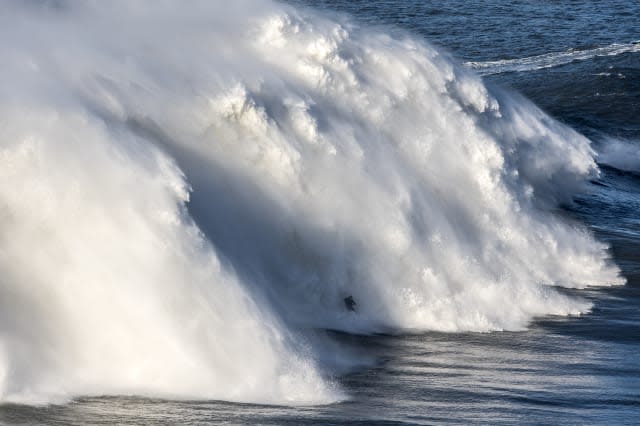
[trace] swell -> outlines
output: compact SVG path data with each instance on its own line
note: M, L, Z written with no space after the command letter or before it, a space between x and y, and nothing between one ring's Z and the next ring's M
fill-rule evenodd
M327 403L345 397L331 380L335 365L359 363L317 336L313 329L328 328L361 333L437 330L452 331L522 330L536 315L580 315L591 308L588 302L556 292L554 286L577 287L624 283L606 250L580 224L568 223L552 212L599 174L588 139L555 121L526 100L501 91L490 92L478 77L420 39L398 39L342 21L266 1L240 1L227 5L206 1L164 2L2 2L11 13L0 16L0 74L12 84L0 87L0 217L0 401L38 402L91 394L134 394L276 403ZM348 309L343 299L351 296L357 303L355 312Z
M471 61L464 64L482 75L498 74L512 72L524 72L556 67L568 64L573 62L589 60L596 57L609 56L615 56L627 53L633 53L640 52L640 42L636 41L631 43L615 43L610 45L588 49L572 49L562 52L553 52L524 58L508 59L493 61L475 62Z

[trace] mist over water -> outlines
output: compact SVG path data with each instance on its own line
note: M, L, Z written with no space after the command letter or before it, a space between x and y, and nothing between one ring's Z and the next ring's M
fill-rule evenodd
M421 39L372 31L349 20L261 0L243 0L227 4L209 1L136 3L125 1L9 1L0 4L0 74L0 131L0 401L51 402L82 395L125 394L286 404L321 404L349 397L332 382L333 373L362 361L323 341L313 330L326 328L365 334L380 332L522 330L538 315L579 315L589 311L591 303L553 288L624 284L617 267L610 262L606 248L583 227L557 215L557 209L599 174L588 138L557 122L522 97L485 86L479 77ZM347 311L343 298L351 295L357 302L356 312Z
M640 173L640 152L637 146L637 142L622 139L610 138L605 138L606 139L600 143L601 147L598 153L598 160L599 162L616 168L620 170L638 173Z

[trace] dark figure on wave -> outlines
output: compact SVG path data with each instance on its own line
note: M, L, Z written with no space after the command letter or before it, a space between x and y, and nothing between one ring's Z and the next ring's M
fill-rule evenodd
M357 304L352 295L347 296L349 297L344 298L344 302L346 307L349 311L355 312L355 307Z

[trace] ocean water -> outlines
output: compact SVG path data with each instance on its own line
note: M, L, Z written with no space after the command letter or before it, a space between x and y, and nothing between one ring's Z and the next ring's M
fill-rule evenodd
M640 411L640 6L637 1L363 1L318 0L210 2L94 2L1 0L0 6L0 120L0 424L637 424ZM353 313L343 299L351 295L358 302Z

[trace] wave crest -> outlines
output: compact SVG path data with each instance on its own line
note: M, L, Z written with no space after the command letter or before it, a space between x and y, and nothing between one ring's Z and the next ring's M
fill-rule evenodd
M556 67L579 61L589 60L596 57L607 56L615 56L626 53L631 53L640 52L640 41L629 43L615 43L610 45L588 49L570 49L564 52L553 52L524 58L508 59L493 61L476 62L472 61L465 63L466 66L471 68L482 75L500 74L510 72L520 72L533 71L548 68Z

